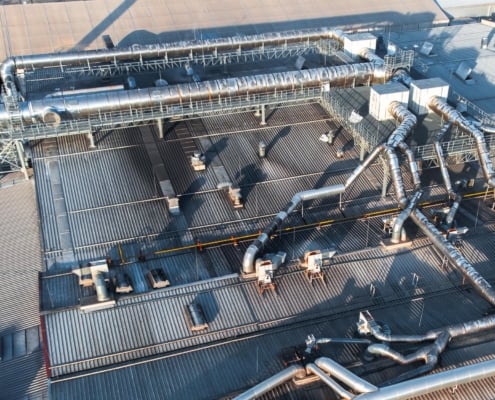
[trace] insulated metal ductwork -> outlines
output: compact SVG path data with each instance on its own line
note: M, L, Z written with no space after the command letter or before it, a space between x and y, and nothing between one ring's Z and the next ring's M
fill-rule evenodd
M345 189L349 188L349 187L361 174L367 168L371 165L378 156L385 148L385 144L381 144L376 147L364 161L356 168L354 170L351 174L347 179L345 183Z
M444 238L440 231L425 217L423 213L416 209L410 216L415 223L429 238L437 249L459 270L466 279L482 297L492 305L495 305L495 291L488 281L476 271L476 270L450 242Z
M404 141L405 139L410 133L417 123L417 119L415 115L406 108L408 107L397 101L392 101L389 106L388 109L389 112L400 124L394 131L390 136L387 141L387 145L393 148L397 147L399 143Z
M65 96L52 97L19 103L20 112L23 122L27 125L43 121L44 110L51 109L56 110L63 120L68 120L82 118L107 112L126 111L132 108L142 110L165 105L178 105L186 109L195 102L205 101L212 103L222 102L222 99L240 96L247 98L279 91L318 87L328 83L332 87L349 87L362 84L369 84L373 79L374 75L380 68L369 62L304 70L207 81L186 83L161 87L155 87L143 89L123 90ZM0 104L0 115L5 115L5 107ZM156 118L151 114L150 119Z
M313 189L295 194L284 210L278 213L270 224L256 240L249 246L244 255L242 265L243 273L247 274L255 272L255 264L256 258L261 252L267 244L271 236L279 229L290 214L293 211L304 201L310 200L321 199L343 193L345 189L345 185L339 184L316 189Z
M339 381L343 383L355 391L359 393L369 393L378 390L378 388L370 383L359 377L338 363L331 359L326 357L319 357L314 362L318 367L326 372Z
M395 196L400 208L404 209L407 206L408 202L407 196L404 187L400 166L398 158L396 153L394 149L389 146L385 146L384 153L387 159L389 165L390 173L395 192Z
M305 368L299 365L294 365L287 368L269 378L253 387L245 392L235 397L233 400L251 400L256 398L271 390L287 381L296 377L300 378L304 378L306 376L306 372Z
M419 169L417 163L415 159L414 152L410 148L405 142L399 142L397 147L406 157L408 161L410 171L412 175L413 182L415 190L419 190L421 186L421 182L419 173Z
M404 223L410 215L411 213L417 205L420 199L423 194L423 190L420 190L414 194L409 202L407 206L397 217L394 224L392 232L391 242L395 244L400 242L401 237L401 233L403 228Z
M455 387L462 384L488 378L495 376L495 360L491 360L472 365L461 367L446 371L410 380L389 386L380 388L371 393L367 393L356 396L353 400L405 400L413 398L440 390Z
M434 95L429 102L429 108L436 113L441 116L472 136L476 140L477 150L480 159L480 163L486 180L488 185L495 188L495 174L485 139L484 134L469 121L460 114L456 109L451 106L444 100Z
M197 57L202 57L206 54L217 56L223 52L241 52L245 50L274 46L285 46L295 43L315 43L322 39L332 39L342 43L346 35L342 30L327 28L315 28L317 29L297 30L251 35L241 35L214 39L194 40L146 45L133 45L129 47L57 53L51 53L9 57L0 65L0 77L3 83L9 80L14 81L14 76L17 69L37 69L51 67L85 66L104 63L117 64L118 62L139 61L150 59L162 59L167 60L180 57L193 61Z
M349 400L353 399L355 396L345 389L334 380L326 374L319 368L313 363L306 364L306 370L308 374L313 374L317 376L320 380L328 386L338 395L340 399Z

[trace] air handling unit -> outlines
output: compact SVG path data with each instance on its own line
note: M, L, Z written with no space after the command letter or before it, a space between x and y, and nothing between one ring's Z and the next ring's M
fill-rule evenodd
M396 101L406 106L408 102L409 94L409 89L400 83L393 82L386 84L373 86L370 91L369 114L379 121L393 118L389 111L389 107L392 102Z
M377 39L374 35L370 33L365 32L363 33L358 33L350 35L346 35L344 38L344 53L351 57L352 59L356 60L360 60L360 52L365 48L372 50L374 52L376 49L376 43Z
M430 112L428 105L432 97L435 96L447 101L449 89L449 85L443 80L439 78L431 78L429 79L416 80L411 83L409 98L409 109L417 115L422 115L427 114Z

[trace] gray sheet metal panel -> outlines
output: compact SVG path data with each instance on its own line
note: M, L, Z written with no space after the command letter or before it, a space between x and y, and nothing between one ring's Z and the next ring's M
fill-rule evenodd
M144 149L140 147L131 147L123 149L115 149L111 151L95 152L89 152L60 158L60 165L63 170L63 177L67 206L69 211L83 210L97 207L108 206L113 204L128 203L152 198L156 194L153 177L151 170L151 165Z
M137 238L145 238L149 235L157 234L166 231L169 220L162 200L159 200L142 203L134 203L123 205L119 205L107 208L88 210L69 214L69 218L72 228L72 232L75 246L85 246ZM94 228L99 226L99 230Z
M40 307L43 311L53 310L59 308L74 306L79 305L80 290L78 278L75 274L69 272L64 275L48 276L43 276L40 281L41 302Z
M48 172L47 160L33 160L33 166L35 174L35 183L38 206L40 217L40 224L42 232L43 245L45 251L61 250L58 228L53 200L53 196L50 182Z

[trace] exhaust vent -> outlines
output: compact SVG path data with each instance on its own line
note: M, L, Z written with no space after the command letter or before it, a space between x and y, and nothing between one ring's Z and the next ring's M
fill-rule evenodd
M208 325L206 316L202 307L199 303L194 302L187 305L185 313L187 322L190 330L194 332L208 329Z

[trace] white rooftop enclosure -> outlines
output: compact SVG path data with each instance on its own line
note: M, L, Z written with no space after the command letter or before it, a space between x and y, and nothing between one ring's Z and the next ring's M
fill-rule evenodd
M370 88L370 92L369 113L376 119L380 121L393 118L392 117L388 110L389 106L392 101L397 101L407 106L409 95L409 89L399 83L392 82L384 85L376 85Z
M427 79L417 80L411 84L409 98L409 109L417 115L429 114L428 104L432 96L437 96L445 100L447 99L449 91L449 85L443 80L439 78L431 78Z

